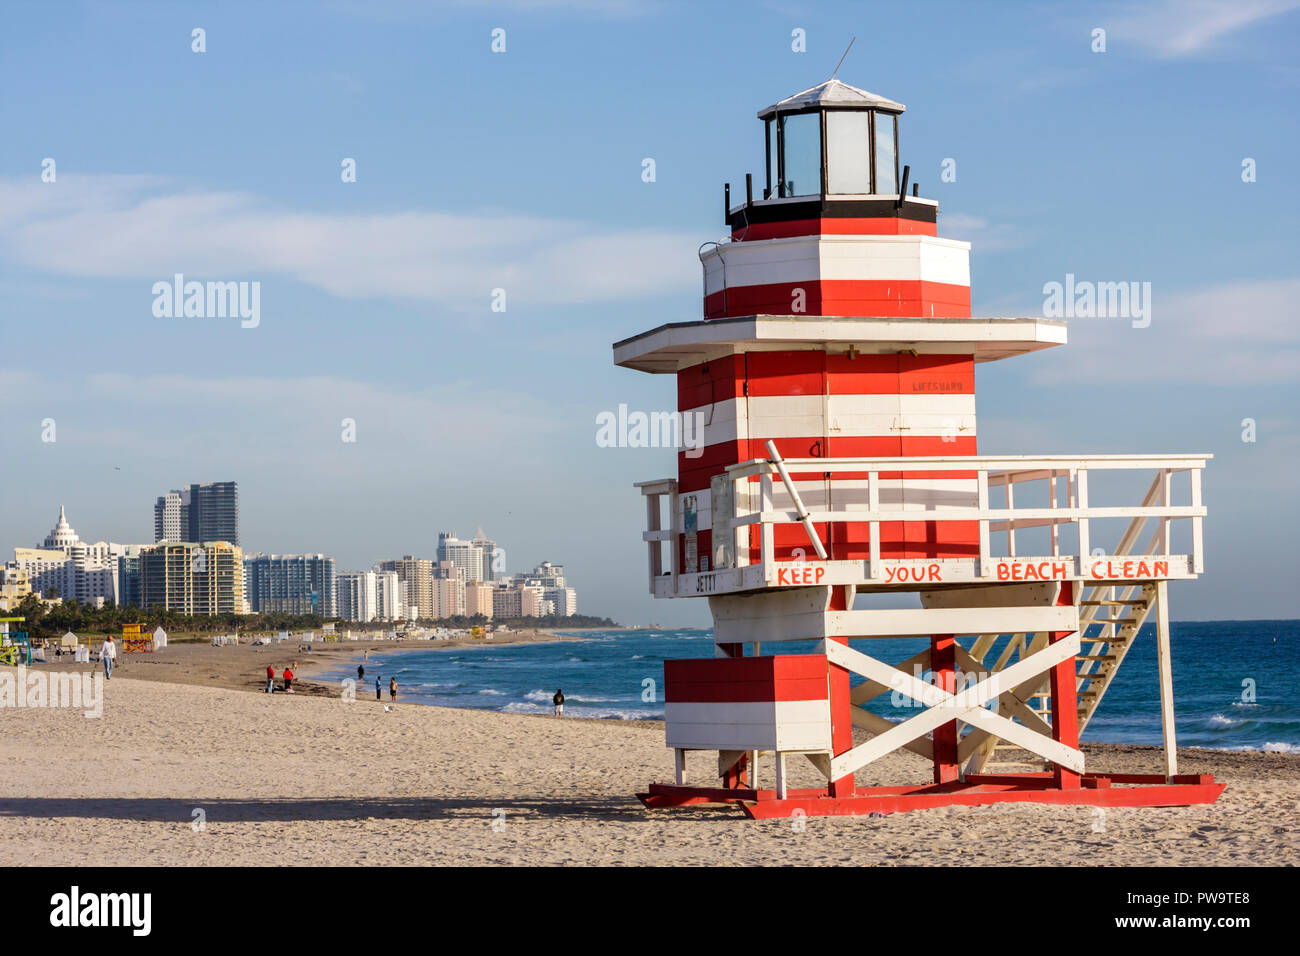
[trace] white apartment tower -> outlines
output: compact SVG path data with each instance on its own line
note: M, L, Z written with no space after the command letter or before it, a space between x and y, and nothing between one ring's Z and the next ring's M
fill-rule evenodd
M377 574L373 571L357 571L337 574L336 587L339 617L344 620L365 623L375 620L377 616ZM389 572L384 576L390 575L395 579L395 572Z
M454 531L441 531L438 537L437 562L449 561L465 572L465 581L470 582L486 583L496 580L496 569L493 565L500 565L496 543L486 537L480 527L472 540L459 539Z
M407 603L405 599L406 591L396 571L370 572L375 577L375 617L380 620L391 621L407 618L408 611Z

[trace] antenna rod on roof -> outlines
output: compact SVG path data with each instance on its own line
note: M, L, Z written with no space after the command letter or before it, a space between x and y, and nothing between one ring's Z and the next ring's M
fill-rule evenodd
M838 71L856 39L856 36L852 36L850 43L846 49L830 78L830 79L834 79Z

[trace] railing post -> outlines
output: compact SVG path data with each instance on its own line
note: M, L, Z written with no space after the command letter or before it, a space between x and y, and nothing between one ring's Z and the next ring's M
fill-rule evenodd
M881 575L881 543L880 538L881 530L881 521L873 520L868 523L870 541L869 546L869 578L878 579ZM878 513L880 506L879 483L879 472L873 471L868 473L868 512L874 515Z
M733 524L730 534L736 557L735 564L738 569L749 564L749 526L737 526ZM750 483L747 478L732 480L733 491L732 498L733 505L731 519L736 519L742 514L747 514L751 510L749 502L749 489Z
M992 572L992 566L990 558L989 518L987 513L989 508L988 475L987 470L979 470L977 474L978 496L978 508L981 515L979 522L979 577L989 577Z
M1172 532L1171 520L1168 515L1161 517L1159 521L1161 554L1166 556L1172 553L1171 530ZM1167 508L1171 507L1171 486L1172 476L1169 468L1160 468L1159 473L1161 506Z
M1011 473L1008 473L1006 479L1006 505L1008 513L1008 557L1014 559L1016 555L1015 528L1015 521L1011 514L1014 510L1014 479Z
M656 579L662 572L662 542L657 540L650 540L648 545L649 585L650 594L654 596ZM660 503L660 494L646 494L647 512L647 531L652 534L661 530Z
M1162 733L1166 781L1170 782L1177 773L1177 754L1171 656L1167 580L1156 581L1157 641L1157 666L1160 689Z
M765 518L774 509L773 496L773 483L770 469L765 468L760 477L760 557L764 582L768 581L772 575L774 560L774 526Z
M1057 509L1057 488L1056 483L1057 475L1054 470L1049 470L1048 475L1049 499L1049 509ZM1059 526L1053 518L1050 528L1051 557L1059 557Z
M1192 528L1193 534L1192 551L1193 573L1200 574L1204 571L1203 550L1203 520L1199 515L1192 518ZM1202 466L1193 467L1190 472L1191 494L1191 503L1193 507L1198 508L1202 507Z
M678 514L680 498L675 481L669 496L670 513L671 511L670 526L671 530L670 545L672 580L672 592L674 596L679 596L679 576L681 572L681 556L679 546L679 525Z
M1080 514L1077 519L1079 562L1079 569L1081 574L1090 556L1089 519ZM1075 480L1075 486L1076 507L1080 513L1087 511L1088 503L1087 468L1078 468Z

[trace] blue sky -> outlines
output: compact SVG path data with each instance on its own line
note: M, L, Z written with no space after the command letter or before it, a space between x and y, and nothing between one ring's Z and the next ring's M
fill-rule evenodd
M900 150L923 194L940 201L940 235L970 240L974 315L1040 315L1044 283L1065 278L1152 282L1152 326L1137 330L1124 320L1074 319L1066 348L979 368L980 451L991 454L1210 452L1206 576L1172 591L1176 618L1299 617L1290 560L1300 530L1293 477L1300 462L1300 283L1296 244L1300 2L1173 3L729 4L646 2L381 3L10 3L0 18L0 398L3 404L0 546L32 545L48 532L60 505L89 540L150 541L153 497L189 481L238 480L246 549L332 553L344 569L407 553L432 556L438 530L485 531L505 546L510 571L548 560L566 563L583 610L630 622L707 623L703 602L652 602L644 589L643 505L631 483L673 473L671 451L596 447L595 415L610 408L672 409L673 381L612 367L610 343L656 325L700 316L699 243L721 237L721 184L762 170L760 107L826 79L852 35L858 37L839 78L905 103ZM152 285L177 271L196 279L260 281L262 322L154 318ZM343 158L357 160L357 183L340 182ZM357 421L357 442L340 441L341 419ZM492 289L507 289L507 311L490 311ZM491 52L492 29L506 30L506 53ZM956 160L956 182L939 181L943 159ZM206 30L206 53L191 52L193 28ZM56 420L57 442L41 442L43 419ZM1257 421L1257 441L1242 442L1242 419ZM44 158L56 160L57 181L40 181ZM1106 53L1092 52L1093 29L1106 29ZM1241 181L1244 158L1256 160L1257 182ZM643 158L655 159L656 182L641 181ZM792 52L792 30L806 31L806 53Z

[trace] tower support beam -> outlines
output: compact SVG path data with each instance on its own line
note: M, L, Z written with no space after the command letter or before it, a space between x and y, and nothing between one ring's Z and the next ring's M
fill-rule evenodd
M1165 771L1166 781L1171 780L1177 773L1177 754L1171 660L1167 581L1161 580L1156 584L1157 636L1157 650Z

